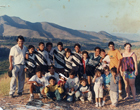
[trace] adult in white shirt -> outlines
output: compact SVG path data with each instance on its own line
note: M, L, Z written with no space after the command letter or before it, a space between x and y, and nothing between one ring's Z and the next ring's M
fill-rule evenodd
M49 72L45 74L45 77L48 81L50 77L54 77L56 80L56 84L59 80L59 74L54 71L54 65L51 65L49 68Z
M10 67L8 68L12 71L12 75L10 85L10 90L9 94L12 99L13 97L14 92L15 94L16 86L16 78L18 75L18 94L19 96L22 95L24 84L25 77L24 70L25 58L25 54L27 50L27 48L23 45L24 41L24 40L23 36L19 35L21 36L18 36L17 41L17 45L13 46L10 51L9 58Z

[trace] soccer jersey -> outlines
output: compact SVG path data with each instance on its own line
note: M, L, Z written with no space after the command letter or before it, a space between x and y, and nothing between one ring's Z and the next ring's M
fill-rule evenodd
M72 63L73 63L72 59L73 61L73 56L71 55L72 56L67 57L69 58L65 57L65 72L69 72L72 68Z
M108 53L110 60L109 68L111 69L112 68L115 66L117 69L119 60L123 58L120 52L116 49L113 51L109 51Z
M55 50L54 48L54 53L55 67L58 68L64 68L65 66L64 53L66 52L64 50L60 51L59 51L57 47Z
M72 54L73 56L73 61L72 65L73 67L77 66L82 65L82 54L80 53L78 53L74 51Z
M48 54L49 53L45 50L41 51L40 49L39 51L35 51L36 60L36 64L40 66L43 65L48 66L46 65L51 65Z
M27 55L28 53L28 59L25 59L25 68L29 69L32 68L32 69L35 68L36 65L35 60L35 54L33 53L34 54L29 54L29 52L26 52Z
M47 51L48 53L48 54L51 64L55 64L54 63L53 57L54 51L55 48L52 48L51 51Z

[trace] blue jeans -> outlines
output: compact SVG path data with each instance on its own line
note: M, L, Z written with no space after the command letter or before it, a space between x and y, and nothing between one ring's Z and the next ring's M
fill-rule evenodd
M74 97L74 93L73 95L69 95L67 96L67 100L68 102L72 102ZM78 90L75 94L76 99L74 100L78 100L78 99L80 96L80 92Z
M57 102L58 101L62 99L61 98L60 94L58 90L54 91L56 92L49 92L46 94L48 98L52 99L53 101L54 99L52 98L56 97Z

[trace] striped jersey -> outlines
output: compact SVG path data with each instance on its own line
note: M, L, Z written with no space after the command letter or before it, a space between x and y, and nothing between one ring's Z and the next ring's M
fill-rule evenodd
M30 68L35 68L36 67L35 58L35 54L33 53L34 54L29 54L29 52L26 52L27 55L28 53L28 59L25 59L25 68L29 69Z
M73 61L72 65L73 67L77 66L82 65L82 54L80 53L76 53L75 51L72 53L73 57Z
M65 66L64 53L66 52L64 50L60 51L59 52L58 48L55 48L53 52L54 54L55 67L58 68L64 68Z
M72 62L73 58L73 55L69 56L67 59L67 57L63 58L65 59L65 72L70 72L71 68L72 70L72 66L73 60Z
M53 57L54 51L55 48L52 48L51 51L47 51L48 53L48 54L50 61L51 64L55 64L54 63Z
M41 51L40 49L39 51L35 51L36 60L36 64L41 66L42 65L51 65L48 53L46 50Z

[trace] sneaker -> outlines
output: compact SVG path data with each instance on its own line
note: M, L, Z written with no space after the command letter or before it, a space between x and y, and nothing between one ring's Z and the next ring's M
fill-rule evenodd
M10 93L9 98L14 98L13 94L11 94Z
M43 97L43 95L39 93L38 95L41 100Z
M102 107L101 103L99 103L99 107Z
M103 107L105 105L105 101L103 101L102 104Z
M96 104L95 102L95 107L99 107L97 102Z
M17 94L19 95L17 96L22 96L22 92L21 92Z
M34 100L34 96L32 96L34 95L30 96L29 101L33 101Z

